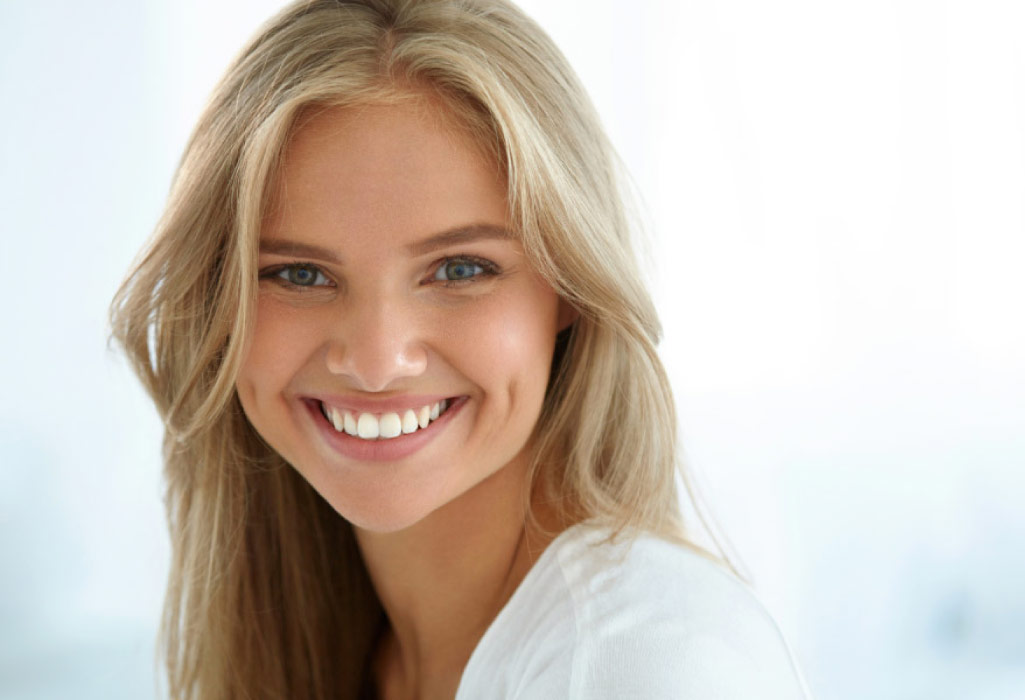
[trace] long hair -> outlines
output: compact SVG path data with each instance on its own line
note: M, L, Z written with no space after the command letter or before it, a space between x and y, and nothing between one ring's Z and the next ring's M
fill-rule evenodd
M385 619L348 524L257 434L242 412L234 386L254 318L258 235L277 165L304 109L386 102L425 90L439 96L506 173L511 218L530 262L580 316L560 337L545 403L534 436L535 449L527 487L542 486L546 499L571 520L596 519L618 533L654 532L718 560L695 544L681 514L677 475L695 499L691 478L677 459L676 417L668 380L655 349L661 326L635 261L617 161L588 98L561 53L539 27L507 0L300 0L273 18L238 56L213 94L183 154L164 215L111 306L112 337L121 344L165 423L166 502L173 552L161 637L172 697L181 699L274 698L357 698L367 688L367 665ZM539 527L526 504L524 518Z

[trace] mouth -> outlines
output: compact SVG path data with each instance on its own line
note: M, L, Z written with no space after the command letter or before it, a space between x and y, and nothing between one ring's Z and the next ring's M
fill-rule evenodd
M331 406L319 400L313 400L316 409L335 433L368 442L376 442L389 441L427 431L456 405L462 403L468 397L450 397L434 403L398 411L377 413L350 411Z

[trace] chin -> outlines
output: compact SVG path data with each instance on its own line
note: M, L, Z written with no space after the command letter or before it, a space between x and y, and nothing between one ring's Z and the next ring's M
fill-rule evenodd
M349 504L340 508L336 506L335 510L354 527L367 532L386 534L398 532L411 527L425 519L440 506L421 503L397 503L392 495L386 497L386 501L375 506L371 499L364 499L361 503ZM329 503L335 504L328 498Z
M366 516L357 518L349 517L344 518L357 529L378 534L389 534L404 530L420 522L426 516L411 516L407 514L378 514L370 515L360 514Z

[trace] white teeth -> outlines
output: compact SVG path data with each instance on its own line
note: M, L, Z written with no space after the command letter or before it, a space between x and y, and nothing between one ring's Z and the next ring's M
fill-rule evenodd
M415 432L419 427L416 413L410 409L403 414L402 421L402 433L409 434Z
M342 413L338 409L331 407L329 411L330 420L336 430L340 431L343 427L343 420Z
M371 413L361 413L357 414L321 404L322 413L338 432L344 432L351 436L357 436L365 440L390 439L403 434L410 434L427 427L431 421L436 420L448 407L450 402L446 399L432 405L425 405L417 410L409 409L401 414L394 412L385 413L379 416Z
M378 419L373 414L365 413L361 413L358 420L357 427L358 437L365 439L376 439L380 433L380 428Z
M383 438L392 438L401 434L402 430L402 422L398 414L391 412L382 415L379 421L379 435Z

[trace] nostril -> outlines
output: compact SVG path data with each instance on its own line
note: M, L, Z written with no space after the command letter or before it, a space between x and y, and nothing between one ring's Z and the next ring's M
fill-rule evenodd
M397 318L390 318L383 321L376 319L380 315L376 312L364 322L361 316L352 318L332 332L331 337L327 338L322 351L326 369L335 376L347 376L353 388L368 392L385 391L394 381L423 375L427 370L429 359L429 348L419 340L417 324L411 321L403 321L401 312Z

